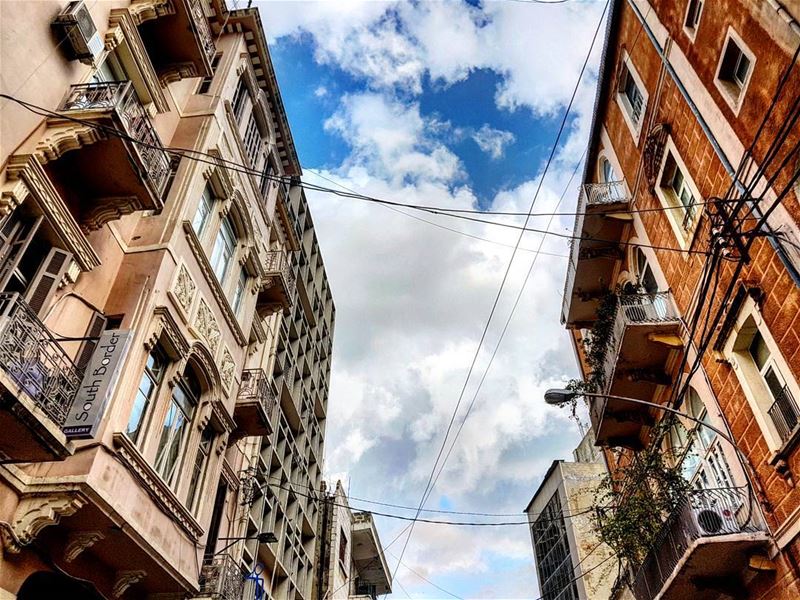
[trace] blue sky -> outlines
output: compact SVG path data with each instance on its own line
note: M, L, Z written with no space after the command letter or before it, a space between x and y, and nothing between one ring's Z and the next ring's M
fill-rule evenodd
M529 206L603 6L590 0L548 6L521 2L357 2L293 2L257 0L270 41L271 52L306 180L319 184L338 183L361 192L405 202L456 207L524 211ZM343 480L353 496L406 505L418 504L518 235L517 231L422 214L429 223L377 206L312 192L308 197L338 312L326 444L325 475ZM543 391L575 375L574 357L558 320L567 247L563 239L525 234L456 419L458 427L474 397L474 403L426 507L448 510L514 513L521 514L553 458L568 458L579 437L576 424L541 400ZM526 526L479 528L418 524L398 569L392 598L450 598L425 578L459 598L536 598L538 593ZM578 181L568 181L586 146L599 48L578 94L565 136L534 205L541 212L553 211L566 190L561 210L574 208ZM379 518L380 533L393 571L404 542L402 521ZM555 231L571 230L570 217L532 219L530 226ZM479 393L476 389L509 314L511 324ZM512 316L512 307L519 292L521 301Z

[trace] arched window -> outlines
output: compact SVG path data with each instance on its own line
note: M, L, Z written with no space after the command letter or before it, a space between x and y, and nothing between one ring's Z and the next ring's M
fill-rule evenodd
M226 276L229 271L232 260L235 253L237 239L236 230L230 217L228 216L223 219L215 241L210 260L214 272L221 285L224 281Z
M606 157L602 157L600 163L600 175L604 183L619 181L619 179L615 172L613 167L610 162Z
M651 266L644 251L639 247L635 248L636 266L636 273L638 285L648 294L653 294L659 291L658 284Z
M178 464L184 452L186 443L191 430L191 424L196 412L202 391L199 380L191 367L187 367L173 389L169 405L163 422L162 429L155 460L155 468L166 482L171 486L175 484Z
M721 447L719 436L711 429L694 421L684 420L687 422L676 421L671 430L669 437L670 449L673 457L680 465L682 476L697 489L714 489L734 487L733 479ZM703 423L711 423L705 406L696 390L690 386L682 410Z

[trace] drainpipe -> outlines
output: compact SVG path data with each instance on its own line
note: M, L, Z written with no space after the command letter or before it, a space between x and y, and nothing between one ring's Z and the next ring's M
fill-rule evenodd
M767 4L775 10L779 17L783 19L796 35L800 36L800 24L785 8L778 0L766 0Z
M739 180L733 167L698 108L690 96L686 88L670 63L668 58L635 2L635 0L627 0L629 4L647 35L660 57L668 73L676 85L724 167L733 180L736 188L740 193L745 193L745 187ZM773 235L769 235L767 238L797 287L800 287L800 274L792 263L781 242ZM783 19L787 21L794 31L800 30L798 24L780 4L777 0L767 0ZM763 212L755 205L753 213L760 218ZM769 233L773 233L772 229L769 224L764 222Z

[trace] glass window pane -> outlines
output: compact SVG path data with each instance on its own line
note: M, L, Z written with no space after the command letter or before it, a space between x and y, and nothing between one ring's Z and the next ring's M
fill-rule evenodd
M771 366L767 368L764 374L764 378L771 393L776 400L781 393L784 386L782 381L774 368Z
M759 332L756 333L749 347L749 351L753 359L759 370L763 369L763 368L770 356L770 353L763 338Z
M216 238L211 258L212 268L219 281L223 282L228 271L235 247L235 237L233 233L233 229L229 219L225 219Z
M213 200L209 187L205 185L193 222L193 227L198 236L202 234L207 224L212 210Z

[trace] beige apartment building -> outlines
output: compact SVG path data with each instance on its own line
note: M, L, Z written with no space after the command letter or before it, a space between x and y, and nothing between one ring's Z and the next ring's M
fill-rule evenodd
M334 309L310 215L299 181L301 172L257 9L230 10L222 0L8 1L0 7L0 194L0 596L4 598L123 598L216 597L310 598L319 506L305 492L320 487Z

